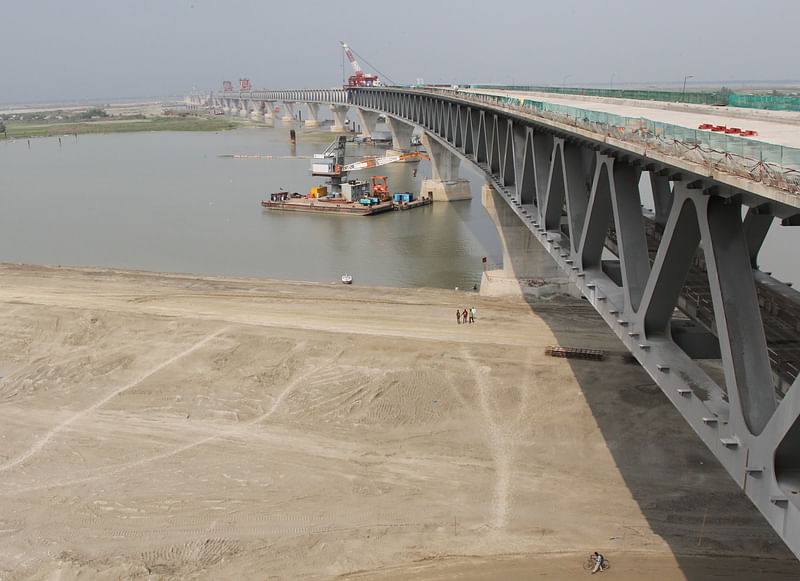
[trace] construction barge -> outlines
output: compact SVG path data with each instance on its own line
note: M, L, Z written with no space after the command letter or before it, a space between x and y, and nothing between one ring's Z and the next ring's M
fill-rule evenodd
M426 155L416 152L405 154L367 158L348 164L344 164L346 140L344 136L339 136L322 154L314 154L311 170L312 175L327 178L329 186L320 186L312 188L308 194L291 193L284 191L271 193L269 200L262 200L261 205L265 208L277 210L324 213L366 216L379 214L394 210L407 210L432 204L432 197L416 197L413 193L407 192L389 194L387 176L371 176L371 182L346 179L348 172L370 169L400 161L416 161L420 158L429 159Z
M365 204L358 202L350 202L342 198L330 198L326 197L312 198L303 197L296 194L297 198L283 192L272 194L270 199L260 202L263 207L274 210L326 213L365 216L369 216L387 212L407 210L432 204L432 200L428 198L415 199L410 201L401 201L388 200Z

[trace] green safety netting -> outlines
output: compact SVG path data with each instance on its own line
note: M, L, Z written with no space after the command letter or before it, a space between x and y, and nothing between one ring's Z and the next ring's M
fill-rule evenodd
M607 89L567 87L499 85L457 85L462 88L487 89L542 92L556 94L590 96L623 99L644 100L725 106L790 111L800 111L800 97L739 94L724 92L689 92L683 91Z
M525 86L466 85L465 87L480 89L490 89L543 92L556 94L575 95L628 99L715 105L728 105L728 95L721 93L695 92L656 90L595 89L589 88L567 87Z
M729 105L737 107L790 111L800 111L800 98L796 97L782 96L766 96L738 94L729 95Z

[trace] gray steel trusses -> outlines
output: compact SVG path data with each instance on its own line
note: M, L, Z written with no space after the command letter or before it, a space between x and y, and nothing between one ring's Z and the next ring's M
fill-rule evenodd
M797 381L800 349L797 293L754 268L767 231L777 217L790 226L800 220L800 198L745 179L614 136L613 131L595 132L556 118L546 118L494 98L445 89L354 89L350 103L418 125L455 153L477 165L609 325L792 550L800 558L800 388ZM654 211L643 212L639 181L645 172L653 190ZM698 361L711 356L721 359L724 379L715 382Z
M536 237L674 405L798 558L800 554L800 355L800 303L797 292L757 269L758 253L771 226L778 220L784 227L800 224L800 195L727 170L725 166L679 154L674 143L665 145L605 128L519 106L507 99L449 88L419 88L385 87L333 91L325 102L340 103L375 111L420 127L451 152L473 163ZM652 188L654 209L643 210L640 188L643 175ZM291 97L279 91L253 92L253 98L283 100ZM295 91L291 99L306 102L324 93ZM701 361L711 359L720 360L722 373L714 374Z

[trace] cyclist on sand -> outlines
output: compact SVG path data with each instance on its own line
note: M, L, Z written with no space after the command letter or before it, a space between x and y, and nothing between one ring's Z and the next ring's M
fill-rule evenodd
M605 559L603 555L595 551L593 557L594 555L595 566L591 573L593 574L597 572L603 572L603 564Z

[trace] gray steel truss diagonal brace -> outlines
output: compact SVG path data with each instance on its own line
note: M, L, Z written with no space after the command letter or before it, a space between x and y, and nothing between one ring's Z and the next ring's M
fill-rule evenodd
M711 291L728 392L732 405L739 408L749 431L756 436L763 430L776 408L775 394L761 316L742 222L740 204L717 196L702 197L697 207L702 240Z

